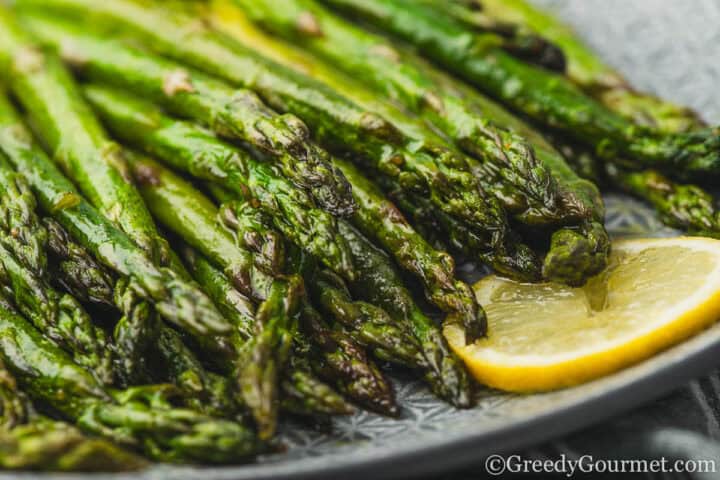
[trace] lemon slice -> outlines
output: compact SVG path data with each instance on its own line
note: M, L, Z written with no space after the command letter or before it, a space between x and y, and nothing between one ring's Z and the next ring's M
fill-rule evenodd
M460 326L446 326L444 333L451 346L463 359L474 376L485 385L510 391L525 392L549 390L578 384L607 374L646 358L696 333L720 318L720 240L679 237L680 238L630 240L615 243L608 268L579 289L556 284L523 284L493 276L486 277L475 285L476 296L488 315L488 336L466 346Z

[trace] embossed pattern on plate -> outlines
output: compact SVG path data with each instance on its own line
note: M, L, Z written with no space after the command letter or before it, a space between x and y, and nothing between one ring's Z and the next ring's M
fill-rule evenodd
M357 478L370 475L374 478L435 472L475 460L494 451L520 448L582 427L654 397L709 369L720 352L720 324L699 335L643 363L606 378L579 387L543 394L520 396L486 390L475 409L463 411L456 410L430 396L420 382L395 375L398 400L403 407L403 416L397 421L365 412L335 421L333 434L323 434L296 424L284 424L282 438L289 447L286 453L264 456L258 464L221 468L200 468L157 466L141 473L101 477L128 480L174 479L181 480L288 478ZM690 2L661 0L536 0L554 9L576 26L585 38L639 87L694 107L712 121L720 120L720 96L716 95L720 72L716 59L720 57L720 4L715 0L697 0ZM624 196L607 197L608 227L615 236L674 235L643 204ZM14 474L0 474L0 478L88 479L100 476Z

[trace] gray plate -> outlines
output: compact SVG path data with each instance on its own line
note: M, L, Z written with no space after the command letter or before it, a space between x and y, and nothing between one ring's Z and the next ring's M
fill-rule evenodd
M222 468L195 468L158 466L141 473L101 477L134 480L172 478L178 480L316 478L358 478L369 475L375 478L428 474L470 463L496 451L522 448L583 427L658 396L715 366L720 352L720 323L680 345L622 372L582 386L546 394L519 396L485 390L476 408L465 411L456 410L433 398L419 382L406 378L395 377L398 398L405 411L398 421L363 412L349 418L336 420L333 434L325 435L298 425L283 425L283 438L289 448L286 453L264 457L254 465ZM632 79L636 85L697 108L711 120L720 118L720 103L713 97L720 74L715 60L720 57L720 4L714 0L679 2L667 0L541 0L559 10L600 51ZM648 209L628 197L607 198L608 227L616 236L668 236L676 233L663 227ZM0 474L0 478L38 478L91 479L100 476L74 475Z

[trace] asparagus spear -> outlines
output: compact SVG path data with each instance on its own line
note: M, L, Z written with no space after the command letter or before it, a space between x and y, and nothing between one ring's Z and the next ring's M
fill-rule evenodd
M599 160L580 146L563 143L559 148L579 175L591 176L592 180L622 190L647 202L655 208L661 221L670 227L686 231L690 234L717 237L720 233L720 212L712 195L697 185L674 182L658 171L650 169L638 171L628 170L613 162Z
M445 145L445 139L421 121L396 105L384 99L357 79L347 75L326 62L322 62L304 50L267 34L248 19L246 13L237 6L234 0L214 0L209 3L208 17L214 27L226 35L277 63L300 72L326 85L366 110L375 112L387 119L406 136L422 143Z
M429 294L431 301L447 312L458 312L468 328L468 334L481 331L484 317L481 309L477 308L468 287L454 278L452 261L447 255L432 250L407 224L392 206L348 163L335 158L335 163L344 173L352 185L358 210L352 218L355 224L390 251L402 267L407 269L420 279ZM252 47L262 49L265 54L272 55L275 60L287 60L289 65L302 65L303 70L312 66L313 76L317 69L323 73L319 78L326 82L331 81L334 88L343 88L343 95L356 95L354 99L370 108L386 106L373 101L376 97L372 93L358 96L364 89L344 79L339 80L322 65L315 63L308 63L309 59L294 56L282 47L276 48L270 43L264 43L262 38L253 35L252 30L244 29L237 34L252 43ZM537 261L528 258L530 251L523 246L514 244L484 257L494 266L503 271L512 271L524 278L536 278L539 274L536 268ZM219 13L239 28L241 23L232 10L223 11ZM425 129L404 125L404 129L417 137L425 134ZM395 113L392 119L395 123L402 122L403 116ZM430 133L428 144L437 140ZM485 243L482 250L489 250L489 245ZM415 248L407 248L410 243Z
M542 266L540 261L529 247L519 248L514 256L496 261L497 255L488 251L483 239L465 225L442 212L420 195L416 195L406 191L396 185L389 184L384 187L390 197L410 218L414 227L428 243L432 243L437 249L445 249L449 247L455 251L461 252L469 258L492 266L499 274L522 281L535 282L542 278ZM512 262L518 262L518 266L514 267ZM517 272L524 272L520 276ZM527 267L532 264L532 268Z
M237 415L239 408L232 394L230 384L219 379L207 371L193 351L184 343L182 337L177 331L165 326L161 328L158 340L149 355L153 362L154 377L156 381L169 381L175 385L183 392L183 396L188 407L208 415L229 418Z
M580 40L571 29L552 16L521 0L500 1L483 0L483 10L487 15L508 22L514 22L543 33L565 50L568 61L567 77L609 108L638 124L655 127L671 133L703 128L705 124L696 113L686 108L634 90L622 76L611 68ZM599 162L584 148L563 143L561 150L571 162L574 168L595 180L605 177L612 184L629 193L647 201L659 212L661 220L669 226L704 235L718 235L718 215L711 195L695 185L675 183L657 170L630 171L609 160Z
M395 325L387 313L371 304L353 301L342 279L328 270L313 269L307 272L304 279L317 304L328 314L348 331L358 343L372 350L386 360L417 368L422 368L423 360L415 340L402 329ZM273 231L270 219L245 201L232 201L222 192L217 192L217 196L225 201L224 206L240 203L242 210L225 224L232 229L238 228L238 224L244 224L247 232L253 232L252 237L261 241L267 239L273 246L277 246L277 233ZM262 243L256 244L260 251L264 249ZM242 220L242 216L249 217L249 221Z
M61 293L49 286L43 278L38 277L19 263L6 248L0 245L0 283L19 310L46 336L71 353L77 363L93 371L101 382L111 385L113 376L111 355L107 347L107 339L103 330L93 324L91 318L79 303L70 295Z
M110 142L91 113L83 103L70 77L53 55L46 56L35 49L29 39L6 10L1 10L0 20L7 29L6 34L0 41L0 59L12 78L11 87L23 102L35 126L42 132L43 140L66 171L103 213L110 218L150 255L153 260L164 264L172 262L165 241L159 236L139 195L123 176L126 168L116 146ZM147 307L123 318L116 327L116 340L129 354L121 358L125 367L121 371L126 380L135 376L140 353L151 339L148 334L154 329L146 323L153 315L136 313L147 311ZM196 305L184 304L184 313L174 311L179 305L174 305L166 313L173 317L182 314L207 311L204 315L210 319L214 309L204 301ZM192 328L199 328L192 323L202 324L202 319L176 319ZM156 285L158 290L167 288L162 285ZM195 296L188 291L186 297Z
M249 13L250 17L267 30L294 43L298 43L354 77L364 81L378 91L428 120L447 135L465 152L491 165L508 185L523 195L527 209L519 214L521 221L529 223L561 223L567 219L558 196L557 186L548 169L536 158L532 147L519 135L497 126L472 98L460 98L444 89L442 85L415 65L399 50L389 45L385 38L365 31L346 22L312 0L264 0L260 1L236 0ZM481 168L478 161L467 159L470 165L477 173Z
M116 279L108 272L99 265L95 259L86 249L79 245L59 223L50 217L44 217L42 222L48 233L48 249L53 279L78 300L84 303L101 304L105 306L114 306L113 297Z
M7 369L3 361L0 358L0 432L7 432L22 424L26 423L31 413L31 406L23 394L18 389L16 382L14 378ZM13 310L9 303L1 306L12 312ZM0 303L6 303L5 298L0 298Z
M287 366L280 381L281 408L305 415L326 414L346 414L352 412L350 405L330 387L315 377L304 359L297 358L297 353L292 351ZM241 338L236 344L236 349L242 349L243 344L256 334L257 324L254 315L254 307L247 298L240 294L221 271L217 269L205 258L187 246L181 252L192 274L205 288L208 293L228 319L232 321Z
M239 363L243 366L239 380L241 392L246 403L254 414L257 423L260 438L265 439L270 438L275 432L278 407L278 385L280 373L285 369L291 348L293 332L297 328L295 318L289 318L297 312L298 291L302 289L302 280L298 277L290 277L288 281L274 282L266 300L260 305L256 314L258 322L265 327L246 344L239 357Z
M317 378L311 373L310 368L303 359L298 358L297 354L293 353L290 357L290 367L286 372L280 383L282 396L280 408L285 412L306 417L314 417L330 415L344 415L353 413L354 409L344 398L328 385Z
M658 130L635 125L584 94L570 82L555 74L526 64L498 48L497 36L490 33L476 33L456 21L440 8L405 0L322 0L326 3L353 14L354 18L361 18L414 44L433 59L521 113L548 127L562 132L569 137L592 146L597 154L603 158L613 158L620 154L635 166L642 165L665 168L686 176L700 176L720 172L720 137L716 129L680 134L667 134Z
M273 216L276 227L286 236L319 256L327 266L345 276L352 277L352 266L347 257L347 248L336 230L335 219L326 212L315 207L312 199L279 174L275 168L253 158L248 154L219 140L210 133L194 125L165 117L157 108L140 100L109 88L94 85L86 86L84 90L89 100L116 135L141 147L150 154L156 155L168 163L197 177L216 182L244 196L250 194L268 214Z
M255 254L256 261L261 261L257 266L272 274L282 273L285 255L282 236L272 228L272 218L259 209L253 206L252 202L244 200L230 200L221 204L219 208L219 216L223 224L227 226L236 236L236 240L242 248L251 251Z
M118 323L126 323L125 329L116 327L115 346L123 384L149 382L151 370L156 380L170 381L179 387L187 397L189 406L199 411L213 415L228 415L234 413L236 408L231 402L231 397L227 392L226 385L222 385L206 371L194 354L183 344L180 334L162 324L148 304L139 300L132 290L127 288L127 282L120 278L114 286L113 276L95 260L89 252L72 240L59 224L49 219L44 219L50 232L51 244L56 244L58 248L53 250L64 266L59 272L58 281L64 285L71 285L70 290L87 290L95 293L84 299L89 303L105 306L117 306L124 314ZM156 331L131 335L124 334L142 328L151 328ZM212 340L221 346L216 351L225 353L222 344L227 341L222 337ZM152 352L153 369L145 365ZM164 375L156 375L160 369ZM139 344L135 339L143 339ZM139 356L139 360L129 360Z
M226 0L217 0L212 5L213 21L226 33L277 61L298 69L327 84L365 108L379 112L409 135L431 143L442 141L435 133L386 101L379 101L378 96L351 78L301 51L267 36L248 21L241 11ZM591 183L568 174L569 170L558 153L554 151L541 135L505 111L498 105L414 58L416 65L464 102L470 96L473 100L466 103L477 103L496 123L516 131L532 141L538 158L551 170L560 187L563 207L575 224L583 219L595 222L602 222L602 202L597 188ZM461 222L437 208L427 208L433 204L421 195L412 193L426 205L413 206L400 202L401 209L414 218L418 209L434 211L444 232L472 258L479 259L505 275L523 280L538 280L541 276L540 262L532 251L509 235L508 243L517 246L510 252L490 252L486 240ZM604 263L586 262L582 255L573 255L574 252L589 252L608 247L607 235L603 245L590 245L590 240L574 234L572 248L563 248L562 255L551 255L552 261L564 267L562 271L582 272L583 265L578 264L578 260L601 269ZM521 196L507 188L507 184L493 172L485 172L486 184L503 202L508 211L521 212L527 210L527 203ZM405 197L407 190L387 178L377 177L386 192L396 194L399 188ZM560 270L551 265L546 270L550 272ZM590 271L583 274L586 278L596 272Z
M297 277L273 278L256 268L252 253L237 247L230 233L217 224L217 210L210 201L186 182L152 160L132 154L128 159L139 189L149 208L158 220L211 260L215 265L223 269L241 293L262 303L256 312L257 322L263 327L237 352L238 386L244 402L251 410L258 425L261 438L268 438L274 433L276 418L277 376L286 363L300 295L303 290L302 281Z
M606 172L613 184L624 190L649 202L659 214L661 220L668 226L687 231L692 234L716 237L720 236L720 212L712 195L696 185L688 184L680 184L672 181L659 172L652 170L648 170L637 172L623 170L610 163L606 165Z
M244 339L249 339L259 330L255 318L256 306L247 296L241 293L230 279L208 259L191 247L184 245L180 250L181 256L187 266L190 273L204 289L215 303L223 314L232 324L235 331Z
M693 129L700 125L704 125L698 114L685 107L658 98L652 95L634 90L624 78L591 49L587 47L572 29L550 14L541 10L524 0L481 0L482 11L487 17L527 30L538 32L563 50L567 61L566 75L585 92L595 98L608 108L638 124L657 128L669 132L680 132Z
M270 286L274 281L272 277L256 267L252 253L239 247L230 233L220 225L217 219L219 211L210 200L190 184L163 166L148 157L134 153L128 156L131 173L135 178L137 186L150 210L160 223L205 256L224 272L233 282L239 291L253 300L262 300L267 297Z
M146 363L148 351L157 342L155 349L171 380L193 400L192 406L199 410L199 406L207 407L204 412L214 414L232 411L219 393L209 387L208 375L191 352L178 342L178 334L163 326L151 306L139 299L123 278L115 282L112 275L104 268L82 247L74 242L56 221L45 218L50 234L51 250L62 266L59 270L57 281L72 291L88 293L83 301L104 306L117 306L124 314L115 329L114 348L119 353L115 357L121 384L141 383L149 381L149 369Z
M167 244L157 233L151 218L137 192L128 181L127 170L118 146L110 141L95 118L83 101L71 77L56 56L42 51L36 47L30 35L21 29L10 11L3 7L0 12L0 68L8 82L10 88L27 112L38 134L53 157L94 206L114 222L157 261L164 263L168 262Z
M335 159L336 164L351 182L358 209L352 218L354 224L386 249L400 266L420 279L429 300L449 315L445 321L461 323L468 329L467 335L471 338L484 334L486 323L484 312L478 305L469 286L454 277L454 262L451 256L432 247L410 226L397 208L380 193L374 185L349 163L339 159ZM508 264L508 260L499 260L500 252L493 252L488 258L491 264L496 264L500 268ZM527 265L518 265L517 271L528 272Z
M353 300L345 284L338 276L327 270L323 270L314 275L310 284L316 304L324 311L331 315L349 333L356 342L372 351L373 355L382 360L392 362L416 369L423 369L425 365L425 360L417 341L405 325L398 325L384 310L369 303Z
M173 393L165 386L137 387L118 392L110 392L104 389L90 373L73 363L69 356L45 338L24 319L9 311L0 311L0 353L21 387L33 401L46 405L66 418L75 422L85 432L106 438L122 446L141 449L151 458L162 461L185 462L224 463L243 460L257 451L258 444L252 433L240 424L211 417L189 410L170 406L169 395Z
M355 295L383 308L398 321L408 325L421 345L426 361L425 379L435 394L459 408L467 408L472 404L471 381L462 362L449 348L439 328L417 306L408 290L404 286L390 259L346 222L340 222L340 228L352 250L358 271L363 273L350 286Z
M198 411L217 416L228 416L237 412L229 382L206 371L194 353L185 345L177 332L160 324L156 318L151 324L159 331L151 336L145 335L134 335L130 338L157 338L156 344L151 346L146 343L139 350L136 345L128 345L123 337L116 337L115 347L123 355L117 355L123 360L138 354L144 354L142 360L146 359L150 353L153 364L154 378L161 381L170 381L179 387L186 397L188 406ZM76 272L82 268L84 277L91 279L99 279L111 277L106 270L94 261L86 250L70 241L64 244L70 246L69 250L72 254L65 256L63 262L68 266L63 271L60 279L64 284L76 283L88 285L85 281L75 279ZM113 289L96 289L98 293L87 301L111 306L114 302L128 313L119 322L127 321L131 326L142 327L143 323L132 319L139 315L153 315L143 305L133 302L127 291L120 300L113 300ZM237 363L236 350L241 343L235 341L234 345L226 346L227 338L212 338L212 355L220 354L221 359L216 359L227 368L228 361ZM143 362L129 365L122 365L121 372L131 372L123 382L138 381L141 373L148 375L147 367ZM248 315L254 316L254 307L247 300L243 310L238 309L242 304L242 298L234 291L237 295L233 297L230 313L225 316L231 319L231 314L238 315L241 311ZM316 401L311 396L315 391L311 390L307 393L309 401ZM131 370L130 365L137 369L144 368L142 372ZM322 391L322 400L329 396ZM206 348L208 342L202 342ZM61 227L55 225L53 230ZM237 337L230 335L231 340Z
M386 415L395 416L399 415L399 408L396 403L392 386L361 346L341 330L328 328L319 313L307 302L303 305L302 320L302 327L311 341L295 340L306 345L302 354L309 358L313 369L322 377L333 384L341 392L367 409Z
M331 328L316 309L306 298L301 307L301 326L295 337L296 358L305 360L310 368L336 387L343 394L364 407L382 414L396 416L399 412L391 385L372 360L368 358L365 350L349 335L341 329ZM287 265L290 272L307 278L317 267L317 260L293 245L288 245Z
M236 84L255 90L272 107L284 112L289 111L306 121L320 141L330 147L345 151L351 150L358 161L399 180L406 186L427 192L440 208L467 221L490 237L495 246L502 248L507 223L500 206L480 189L475 178L467 170L464 159L438 146L422 145L403 135L391 124L376 114L361 108L319 83L265 59L243 46L217 33L200 28L190 33L184 27L190 19L179 14L168 16L166 11L124 0L115 0L98 5L88 0L56 0L36 3L32 0L24 0L21 4L26 7L42 6L43 10L72 15L92 15L98 28L127 32L146 40L149 47L165 55L178 59Z
M17 115L5 97L0 96L0 146L17 171L21 171L33 190L42 210L49 214L69 232L71 236L96 257L99 261L122 277L127 277L138 295L152 303L164 318L193 333L202 334L206 332L222 333L228 331L229 326L206 296L196 285L181 278L172 270L155 266L145 251L141 250L129 237L119 230L80 196L74 187L38 147L33 144L29 134L22 125Z
M126 385L144 383L147 379L146 350L157 340L160 329L160 318L154 308L137 293L138 287L132 287L128 278L116 278L98 264L95 258L83 247L74 241L61 225L51 218L43 218L49 234L48 244L55 275L54 280L81 301L118 308L122 314L114 329L113 339L115 370L119 384Z
M15 172L4 156L0 154L0 243L4 246L27 268L40 277L46 273L47 261L46 248L48 236L36 213L36 200L25 180L22 176Z
M513 55L524 60L549 69L564 72L567 66L567 62L563 50L547 39L524 25L498 19L485 9L485 3L481 3L480 0L453 0L443 5L447 12L457 19L465 24L481 31L494 33L502 38L502 48ZM436 0L423 0L432 5Z
M9 431L0 431L0 468L8 470L60 471L67 472L115 472L139 470L147 466L147 462L138 456L123 449L105 439L86 436L72 425L42 417L38 417Z
M610 239L603 226L604 214L604 205L598 189L594 184L577 176L560 155L539 133L492 101L465 85L430 67L420 65L457 97L462 99L471 98L490 117L498 124L520 134L531 142L540 161L549 170L557 184L562 207L568 214L566 227L552 233L549 248L543 263L542 272L545 279L575 286L582 285L586 279L598 273L606 267L610 246ZM499 180L501 195L507 192L503 179ZM452 224L452 219L444 219L439 222L447 227ZM457 226L450 229L457 231L463 230ZM475 239L470 243L478 243Z
M343 177L328 161L329 154L310 141L308 128L294 115L276 113L263 104L256 94L248 90L233 88L222 82L181 65L101 37L89 35L67 24L31 16L29 23L44 41L53 43L63 59L85 78L128 90L160 104L174 114L199 122L225 137L245 141L276 160L286 178L307 189L323 208L336 215L347 215L353 208L349 186Z
M74 427L66 423L52 420L37 414L25 395L20 391L14 378L0 359L0 468L10 470L85 471L122 471L135 470L145 466L145 461L105 440L86 437Z

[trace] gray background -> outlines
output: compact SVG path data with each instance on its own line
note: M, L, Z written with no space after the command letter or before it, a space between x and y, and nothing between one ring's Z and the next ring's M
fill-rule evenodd
M576 27L576 31L610 63L629 78L635 87L692 107L703 114L708 121L720 123L720 1L716 0L532 0L538 4L550 8Z

